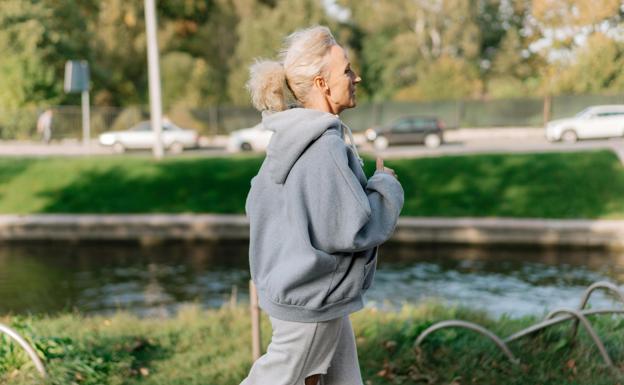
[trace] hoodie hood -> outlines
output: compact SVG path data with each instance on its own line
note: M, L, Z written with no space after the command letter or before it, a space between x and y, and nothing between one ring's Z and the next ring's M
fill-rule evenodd
M266 166L273 181L278 184L283 184L293 166L308 146L329 129L336 129L343 138L341 121L338 117L332 114L313 109L299 108L293 108L287 110L263 115L262 122L265 128L274 132L267 149Z

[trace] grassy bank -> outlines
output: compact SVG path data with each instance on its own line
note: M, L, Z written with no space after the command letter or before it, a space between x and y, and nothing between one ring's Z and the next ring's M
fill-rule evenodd
M194 157L174 158L156 162L146 156L28 159L0 158L0 213L176 213L181 212L242 213L250 179L257 171L262 161L261 157L204 158ZM615 155L607 151L596 152L498 155L451 156L445 157L386 161L387 165L396 169L405 189L406 199L403 215L452 217L465 216L541 217L548 218L624 218L624 170ZM365 168L369 176L374 170L374 161L369 159Z
M191 307L171 319L139 319L123 313L110 317L84 317L75 313L45 318L1 317L0 322L9 323L34 342L47 364L51 384L134 384L191 385L195 384L228 385L238 384L246 374L250 365L250 326L246 308L203 311ZM600 356L585 332L581 331L575 344L569 341L569 324L551 329L535 337L521 340L509 346L522 362L519 366L512 365L489 341L470 332L456 329L443 331L431 335L418 350L413 348L413 342L419 333L436 321L448 318L459 318L482 323L503 337L529 324L535 319L501 319L495 321L473 311L444 308L434 304L427 304L417 308L408 307L397 313L383 313L368 309L352 315L357 340L362 373L367 384L573 384L612 385L624 381L622 374L604 367ZM23 355L0 337L0 383L32 384L38 376ZM603 316L590 318L619 369L624 370L623 319ZM268 320L263 318L263 335L266 341L270 333Z

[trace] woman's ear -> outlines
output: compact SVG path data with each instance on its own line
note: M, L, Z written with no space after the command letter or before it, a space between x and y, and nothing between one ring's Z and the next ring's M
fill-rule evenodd
M316 76L314 79L314 84L319 90L320 91L325 94L329 92L329 88L326 81L325 80L322 76Z

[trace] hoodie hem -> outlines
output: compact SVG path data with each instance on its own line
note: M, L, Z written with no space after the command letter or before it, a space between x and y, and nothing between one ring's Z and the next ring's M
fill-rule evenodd
M363 300L361 295L348 299L348 301L340 302L326 306L321 309L311 309L299 306L282 304L274 302L266 298L259 289L259 306L270 316L284 321L308 323L323 322L342 317L362 309L364 306Z

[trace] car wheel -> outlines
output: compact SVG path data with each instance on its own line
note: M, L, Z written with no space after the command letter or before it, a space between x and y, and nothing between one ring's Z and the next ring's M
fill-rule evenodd
M578 136L574 130L569 129L564 131L561 136L561 140L566 143L574 143L578 140Z
M121 154L125 152L126 150L125 146L121 143L119 142L115 142L112 147L114 152L118 154Z
M439 135L435 134L429 134L425 136L424 142L425 146L429 148L435 148L439 147L441 143L441 139Z
M388 147L389 143L387 138L383 136L378 136L374 141L373 143L376 150L384 150Z
M184 150L184 145L178 142L173 142L169 147L169 151L173 154L178 154L183 152Z
M241 143L240 147L242 151L252 151L253 149L250 143L244 142L242 143Z

